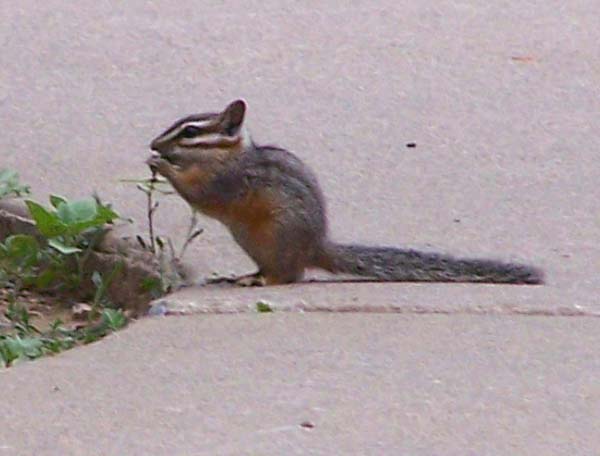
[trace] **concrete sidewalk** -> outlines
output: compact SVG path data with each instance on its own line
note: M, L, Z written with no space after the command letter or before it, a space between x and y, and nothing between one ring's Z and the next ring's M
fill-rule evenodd
M0 372L5 405L0 422L0 455L288 455L294 454L527 455L595 455L599 447L600 387L597 380L600 367L598 319L592 318L338 314L272 314L181 317L147 319L92 346Z

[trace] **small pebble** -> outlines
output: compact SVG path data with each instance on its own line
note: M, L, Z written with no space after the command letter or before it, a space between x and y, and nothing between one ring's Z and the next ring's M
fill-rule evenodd
M147 313L148 316L163 316L167 314L167 306L165 302L164 301L161 301L154 303L150 308Z
M87 319L92 311L92 306L86 303L77 303L72 306L71 310L72 318L78 321L82 321Z

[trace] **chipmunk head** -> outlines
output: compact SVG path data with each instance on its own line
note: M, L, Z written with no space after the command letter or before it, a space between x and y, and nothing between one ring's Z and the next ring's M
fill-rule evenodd
M162 157L175 164L182 164L187 160L202 160L202 156L211 157L220 156L225 157L244 150L251 141L243 125L246 109L246 103L240 99L232 102L220 113L204 113L187 116L177 121L160 135L153 140L150 145L151 149L159 153Z

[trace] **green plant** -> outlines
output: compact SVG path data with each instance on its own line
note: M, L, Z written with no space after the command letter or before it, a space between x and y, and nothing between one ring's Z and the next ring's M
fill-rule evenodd
M262 313L269 313L273 312L273 310L270 304L264 301L257 301L256 306L257 312Z
M5 313L5 317L10 321L12 328L12 334L0 334L0 366L9 367L19 360L31 360L49 354L54 354L73 347L79 344L86 344L96 341L110 333L121 329L127 325L127 319L121 310L105 309L101 313L99 321L86 326L75 329L66 329L60 320L56 320L45 333L41 331L31 324L30 315L25 307L17 304L11 304Z
M100 322L94 325L88 326L78 334L80 341L86 344L96 341L110 333L124 328L127 324L127 318L121 310L117 309L107 309L102 310Z
M52 208L46 208L31 200L26 201L31 216L41 236L40 240L32 235L19 234L7 237L0 245L0 286L11 291L9 297L14 300L22 289L32 287L41 290L46 290L52 287L59 290L73 290L79 288L87 272L85 266L90 254L105 231L105 225L119 216L110 208L100 203L97 199L91 198L75 201L69 201L54 195L50 197ZM95 309L106 302L106 290L116 274L123 270L121 265L104 279L98 272L91 273L91 279L96 288L94 296Z
M121 273L124 267L124 262L119 262L108 275L103 275L99 272L95 270L92 274L91 279L95 287L95 291L92 303L93 305L93 309L96 313L100 309L110 304L107 293L109 286L113 282L117 275Z
M0 199L7 197L18 197L29 194L30 190L28 186L20 184L19 179L18 173L12 170L4 169L0 169Z
M155 194L166 195L173 195L174 191L165 189L167 182L153 175L149 178L122 180L122 182L136 184L136 188L146 194L147 208L148 234L147 239L140 235L136 237L141 247L150 252L156 257L159 267L160 279L147 279L141 285L142 290L148 292L156 298L185 284L185 275L183 269L183 258L188 248L195 239L203 233L203 228L197 228L198 220L196 211L192 208L189 224L185 239L178 253L170 237L159 236L155 234L154 223L154 216L160 204L155 199Z
M30 315L25 306L13 302L9 304L8 308L5 313L5 317L11 322L18 335L23 337L30 336L33 334L40 334L40 332L30 321Z
M146 195L147 205L148 239L148 244L142 236L137 236L138 241L142 247L148 250L153 254L157 254L157 240L154 233L154 226L153 217L160 204L158 201L155 201L155 194L170 195L174 194L174 192L165 188L167 181L163 179L158 179L153 173L152 177L144 179L122 179L121 182L126 183L132 183L136 185L136 188Z
M0 325L0 366L10 366L21 359L33 359L51 353L56 353L79 344L90 343L127 325L127 319L122 311L109 308L108 288L125 266L119 262L111 272L102 274L98 271L89 271L86 267L88 259L107 229L107 225L119 217L111 207L102 203L97 197L71 201L53 194L50 198L50 206L46 207L32 200L27 200L26 204L40 236L20 234L8 236L0 245L0 287L8 291L3 294L7 307L3 315L9 323ZM78 291L84 279L90 279L95 288L91 298L92 308L87 323L75 329L67 329L60 320L56 320L47 331L41 331L33 324L27 307L19 302L23 288L51 289ZM21 196L29 192L28 187L19 184L17 174L10 171L0 171L0 198L8 196Z
M51 208L47 208L32 200L27 200L26 204L39 232L48 239L48 244L59 252L66 255L83 252L91 244L89 235L103 229L106 223L111 223L120 216L108 205L104 205L96 198L89 198L73 201L69 201L56 195L50 195Z
M4 242L0 243L0 287L12 287L17 293L24 285L28 285L34 282L38 276L38 266L43 256L40 246L36 238L29 235L13 235L6 238Z
M45 270L40 273L38 286L42 286L59 281L63 285L74 289L81 284L85 270L85 264L94 248L106 231L106 224L111 223L120 216L110 206L102 204L97 198L89 198L73 201L69 201L56 195L50 195L51 207L45 207L34 201L30 200L25 201L38 232L46 239L48 248L44 249L43 255L46 265Z

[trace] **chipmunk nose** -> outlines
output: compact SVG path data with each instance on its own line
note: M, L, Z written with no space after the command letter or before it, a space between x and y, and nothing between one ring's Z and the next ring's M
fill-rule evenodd
M155 138L150 144L150 146L151 150L155 151L161 154L167 151L168 150L168 146L166 143L162 142L159 139L161 138Z

